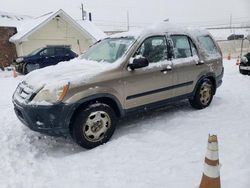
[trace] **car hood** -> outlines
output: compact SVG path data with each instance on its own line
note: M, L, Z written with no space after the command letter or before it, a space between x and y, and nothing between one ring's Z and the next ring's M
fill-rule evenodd
M39 59L35 56L33 55L31 56L21 56L16 58L15 60L20 59L24 59L20 62L17 63L23 63L30 60Z
M87 83L96 76L101 73L113 69L118 65L105 62L98 62L86 60L76 58L70 61L61 62L55 66L51 66L36 70L33 71L26 76L23 81L27 83L31 87L35 90L38 90L43 87L47 89L53 90L66 84L70 82L70 87L74 87L74 86L82 84Z

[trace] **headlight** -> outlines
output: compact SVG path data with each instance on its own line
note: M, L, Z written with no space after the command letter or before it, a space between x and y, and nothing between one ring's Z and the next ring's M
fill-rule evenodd
M247 57L243 56L241 58L241 62L245 63L249 62L248 61Z
M25 58L17 58L16 61L18 63L22 62L24 59Z
M45 102L45 104L48 103L53 103L62 101L67 93L67 92L69 88L69 83L65 85L54 90L49 89L45 88L41 89L36 95L32 101L33 102L37 103L41 103Z

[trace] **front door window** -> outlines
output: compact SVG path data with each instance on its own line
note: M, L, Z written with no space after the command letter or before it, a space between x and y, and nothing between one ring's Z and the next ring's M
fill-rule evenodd
M166 38L163 36L154 36L156 37L151 37L146 39L141 45L137 51L135 55L137 56L138 55L144 57L148 59L149 63L153 63L163 61L167 59L167 51Z

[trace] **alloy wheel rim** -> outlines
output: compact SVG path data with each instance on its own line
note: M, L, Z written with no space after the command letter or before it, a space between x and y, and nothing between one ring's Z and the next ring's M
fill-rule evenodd
M206 82L202 84L199 95L200 95L200 101L203 105L207 105L210 101L212 96L212 85Z
M103 139L111 125L111 120L109 116L106 112L102 111L95 111L97 112L92 112L88 117L83 127L83 133L85 138L89 141L93 142L97 142Z

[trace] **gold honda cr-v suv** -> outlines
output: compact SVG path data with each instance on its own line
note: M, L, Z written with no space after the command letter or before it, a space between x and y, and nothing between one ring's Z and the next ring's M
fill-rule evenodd
M26 125L33 130L52 135L61 135L70 134L75 141L84 148L93 148L108 141L114 132L118 118L146 109L158 108L174 101L188 99L192 107L199 109L205 108L210 105L217 88L221 85L223 74L222 55L218 46L209 33L203 30L192 30L179 27L162 22L137 33L127 33L111 36L98 42L92 46L81 56L68 62L62 62L57 65L34 71L27 75L17 88L13 96L14 108L18 118Z

